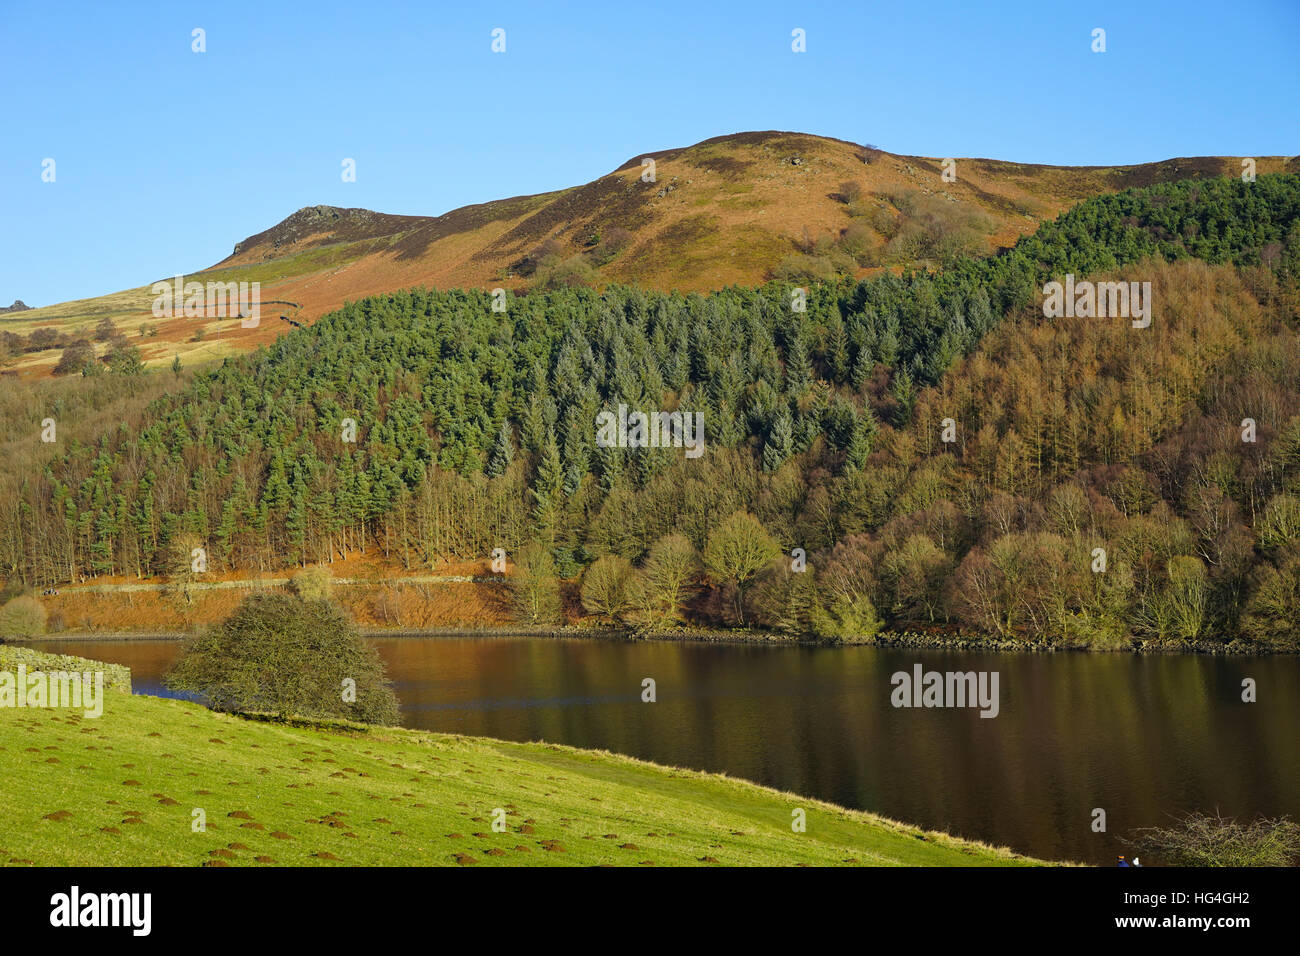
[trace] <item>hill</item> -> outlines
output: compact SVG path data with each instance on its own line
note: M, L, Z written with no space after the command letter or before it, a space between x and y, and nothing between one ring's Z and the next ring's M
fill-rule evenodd
M256 355L224 363L89 440L35 446L42 410L20 408L15 425L31 447L54 452L42 474L0 471L0 566L13 581L57 585L76 578L170 575L173 598L188 606L194 548L204 549L207 574L263 574L292 564L335 563L363 553L417 569L540 546L561 576L643 562L675 534L677 552L704 552L724 525L750 535L765 560L800 546L830 577L751 567L738 580L713 568L690 579L693 618L706 623L757 620L794 633L861 638L884 618L894 628L965 626L1009 638L1114 646L1136 637L1190 645L1244 637L1282 649L1300 636L1284 609L1300 584L1300 500L1297 494L1296 276L1300 275L1300 176L1266 175L1253 184L1227 178L1159 185L1086 200L997 257L959 258L940 271L811 282L804 310L794 309L790 282L690 296L617 286L512 296L499 314L483 292L411 290L352 303ZM1065 274L1147 285L1159 306L1144 329L1124 318L1044 317L1040 286ZM702 415L706 454L599 444L593 430L599 411L620 406ZM1097 547L1109 550L1110 576L1082 573ZM110 382L151 382L161 376L110 376Z
M115 323L148 364L201 363L267 344L293 326L279 317L307 324L350 301L407 287L521 289L628 283L655 290L706 291L782 278L798 281L842 275L859 278L884 270L950 261L959 255L995 253L1087 197L1181 179L1240 176L1239 158L1200 157L1121 167L1057 167L957 157L954 182L944 181L944 160L903 155L799 132L742 132L630 158L604 177L569 189L466 206L433 218L313 205L236 244L229 257L186 278L201 282L260 281L262 299L286 304L266 307L258 328L243 329L237 318L153 318L149 286L38 309L0 320L10 371L25 376L48 376L69 344L84 337L101 359L112 348L108 339L95 345L91 331L106 318ZM1296 169L1294 160L1264 156L1256 159L1260 174ZM654 161L653 182L642 161Z

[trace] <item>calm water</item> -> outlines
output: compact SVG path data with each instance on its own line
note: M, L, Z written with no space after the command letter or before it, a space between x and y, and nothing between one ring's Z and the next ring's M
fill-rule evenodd
M672 765L716 771L1049 858L1109 863L1126 850L1115 838L1136 827L1167 823L1171 814L1196 808L1242 816L1300 814L1300 659L1230 659L1178 656L972 654L961 652L498 638L403 638L378 640L409 727L601 748ZM1000 714L983 720L975 709L896 709L890 705L890 675L920 662L928 670L999 671ZM137 692L161 694L160 678L179 652L177 642L62 642L52 650L129 665ZM1108 812L1108 834L1094 834L1089 826L1096 806ZM1240 702L1242 678L1257 681L1258 703ZM641 702L641 681L656 679L658 702Z

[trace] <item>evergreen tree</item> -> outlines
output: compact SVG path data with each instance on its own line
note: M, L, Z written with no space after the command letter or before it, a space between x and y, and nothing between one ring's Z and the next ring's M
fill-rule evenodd
M773 472L791 456L793 449L793 425L788 409L783 405L778 410L770 428L762 453L762 466L764 471Z
M503 420L500 428L497 433L493 447L488 459L486 471L489 477L498 477L504 474L513 459L514 453L512 432L508 420Z

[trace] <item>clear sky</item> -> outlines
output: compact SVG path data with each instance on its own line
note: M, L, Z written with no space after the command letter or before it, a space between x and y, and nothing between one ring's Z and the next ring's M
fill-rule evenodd
M0 305L19 297L34 306L105 293L208 267L230 253L234 243L311 204L358 206L392 213L436 215L461 205L587 183L629 159L731 132L780 128L827 135L903 153L1077 165L1128 164L1196 154L1293 155L1299 152L1300 0L1121 0L1117 2L921 0L567 3L281 2L0 2ZM1106 29L1106 53L1092 53L1092 30ZM206 30L206 53L191 52L193 29ZM806 53L791 52L793 29L806 31ZM493 54L491 32L505 29L506 52ZM345 157L356 161L356 183L340 178ZM55 182L41 182L45 159L55 159Z

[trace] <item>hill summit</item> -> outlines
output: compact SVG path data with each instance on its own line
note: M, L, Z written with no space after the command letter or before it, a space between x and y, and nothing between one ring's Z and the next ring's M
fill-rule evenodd
M395 214L326 205L304 206L269 228L235 244L231 256L188 277L204 281L258 281L263 302L287 302L292 322L308 324L351 301L408 287L537 289L628 284L654 290L705 291L778 279L802 283L839 276L863 277L915 266L943 266L965 257L994 254L1086 198L1165 181L1241 176L1242 159L1223 157L1179 158L1131 167L1058 167L973 158L929 158L896 154L868 145L794 132L756 131L711 138L690 146L653 150L628 158L606 175L572 188L469 205L436 216ZM58 343L108 316L126 329L147 326L141 350L147 364L208 361L267 344L290 326L274 320L246 330L237 323L153 323L148 285L109 295L26 312L8 328L25 336L46 325L61 333L40 349L27 349L10 368L22 375L48 374L60 357ZM1258 174L1300 170L1293 158L1255 157Z

